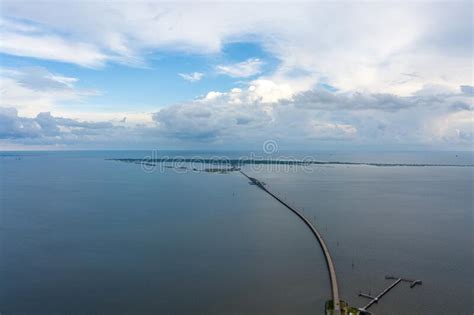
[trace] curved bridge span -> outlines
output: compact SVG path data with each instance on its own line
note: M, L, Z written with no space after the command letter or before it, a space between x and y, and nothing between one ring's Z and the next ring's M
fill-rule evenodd
M329 273L330 279L332 298L334 305L334 315L341 315L340 305L340 301L338 285L336 274L333 262L327 246L324 240L319 232L316 228L300 211L293 207L289 205L274 194L265 187L263 183L255 178L249 176L240 169L240 173L250 180L254 184L270 195L280 203L297 215L307 226L311 231L318 241L323 252Z

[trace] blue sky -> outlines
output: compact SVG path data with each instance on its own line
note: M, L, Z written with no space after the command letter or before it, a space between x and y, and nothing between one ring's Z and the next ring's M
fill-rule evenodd
M176 53L168 51L156 51L146 55L145 64L133 67L124 64L110 63L99 69L82 67L77 65L26 57L0 54L1 61L3 67L20 69L36 67L41 67L47 69L51 72L78 79L76 87L80 89L94 89L100 91L99 95L93 97L88 100L98 110L109 110L114 109L125 110L131 108L148 110L157 106L164 106L189 100L205 95L210 91L226 91L242 85L242 79L220 74L214 67L218 65L243 62L250 59L257 59L262 60L261 71L254 75L250 75L245 79L251 79L261 75L269 74L274 71L278 61L262 49L257 42L238 42L225 44L221 51L208 55L192 53ZM204 74L203 79L192 83L184 79L178 74L189 74L196 72ZM76 106L84 106L83 102L79 102ZM71 106L70 101L63 106Z
M245 3L210 3L110 2L71 1L66 8L56 1L20 2L3 0L0 18L1 27L0 36L0 149L131 148L162 148L253 147L269 138L289 148L320 148L372 146L389 149L393 147L472 150L473 117L472 38L472 2L433 2L393 4L389 2L365 3L348 2L328 3L269 4L265 2Z

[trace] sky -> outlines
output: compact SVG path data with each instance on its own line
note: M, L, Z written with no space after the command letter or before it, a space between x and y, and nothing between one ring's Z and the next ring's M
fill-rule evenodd
M268 140L275 141L281 148L319 150L373 148L384 150L473 150L474 106L473 57L473 1L460 1L282 2L257 1L222 2L68 1L17 1L1 0L0 5L0 150L57 149L242 149L259 147Z

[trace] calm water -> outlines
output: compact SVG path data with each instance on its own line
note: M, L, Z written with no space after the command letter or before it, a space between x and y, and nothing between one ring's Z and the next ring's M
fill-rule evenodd
M166 313L239 314L243 313L322 314L325 300L331 296L323 255L312 235L295 216L238 174L178 173L170 168L162 172L144 173L139 165L103 160L107 158L142 157L150 152L52 152L18 153L1 153L0 160L0 311L4 314L29 313ZM363 306L367 301L356 296L360 290L375 294L387 285L386 274L421 279L423 286L410 289L408 283L402 283L371 310L379 314L472 314L472 282L473 168L455 167L384 167L339 165L312 167L312 171L294 167L290 170L245 167L249 173L267 183L269 188L303 211L319 228L327 241L335 262L343 298L356 306ZM472 154L443 152L434 154L392 153L353 154L349 153L318 153L317 159L363 162L432 163L472 164ZM193 155L197 152L181 152L180 155ZM201 157L215 154L199 152Z

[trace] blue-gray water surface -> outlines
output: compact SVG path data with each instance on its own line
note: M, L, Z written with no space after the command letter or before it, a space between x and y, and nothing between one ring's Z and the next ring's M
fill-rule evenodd
M0 152L0 310L1 314L102 313L155 314L159 313L192 314L324 314L324 301L330 298L329 279L321 250L311 233L297 217L238 173L220 174L177 171L173 169L145 172L139 165L106 160L110 158L145 157L146 152L105 152ZM268 188L303 211L320 230L329 245L337 270L342 297L353 305L362 306L368 301L357 296L360 290L375 294L391 283L383 277L388 274L423 280L423 285L410 289L408 283L401 283L370 310L378 314L473 314L472 278L473 167L382 167L358 165L326 165L283 169L244 166L244 170L267 183ZM472 164L472 154L443 152L435 154L393 153L353 154L320 153L318 159L369 162ZM211 156L216 154L202 151L200 156ZM180 152L185 157L197 152ZM166 152L172 157L177 152Z

